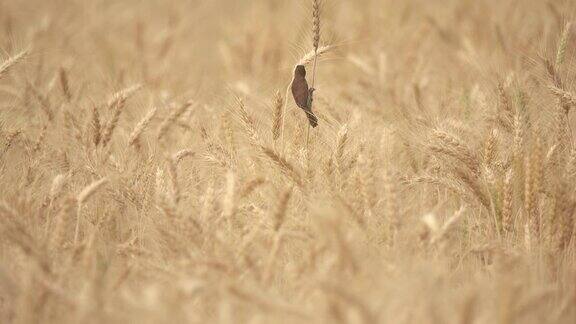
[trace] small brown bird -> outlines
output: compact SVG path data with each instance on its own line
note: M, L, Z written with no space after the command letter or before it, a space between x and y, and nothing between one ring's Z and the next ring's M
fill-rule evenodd
M291 85L291 90L295 101L298 107L299 107L305 111L310 124L312 127L316 127L318 124L318 119L314 114L311 109L312 105L312 96L315 89L309 88L306 79L306 71L304 65L296 65L294 72L294 76Z

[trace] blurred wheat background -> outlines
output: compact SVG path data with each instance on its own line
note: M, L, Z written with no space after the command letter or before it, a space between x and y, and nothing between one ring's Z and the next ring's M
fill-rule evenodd
M0 323L576 323L575 217L576 197L576 151L573 134L576 99L576 25L572 26L576 3L566 0L364 0L360 1L326 0L320 3L320 44L313 107L320 126L309 130L306 116L287 90L296 63L306 61L310 83L313 56L313 1L157 0L5 0L0 2Z

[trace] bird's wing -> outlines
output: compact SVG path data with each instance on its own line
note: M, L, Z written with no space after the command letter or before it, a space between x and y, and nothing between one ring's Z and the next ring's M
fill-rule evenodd
M296 103L299 107L303 109L307 109L308 101L308 97L309 93L308 89L308 85L305 79L303 78L297 78L293 81L291 89L294 99Z

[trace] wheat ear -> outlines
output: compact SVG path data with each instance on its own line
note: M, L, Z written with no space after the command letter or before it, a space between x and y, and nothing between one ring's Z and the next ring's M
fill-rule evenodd
M313 0L313 44L314 52L313 71L312 76L311 89L314 89L315 85L316 72L317 66L318 51L320 36L320 0ZM310 125L309 123L307 128L306 145L307 150L308 152L309 137L310 129ZM312 101L313 92L310 92L309 97L309 107L312 112L313 99Z
M25 50L9 58L1 64L0 65L0 78L6 73L8 72L10 68L19 62L28 54L28 50Z
M108 179L105 177L93 182L89 185L83 189L77 197L77 216L75 229L74 242L75 246L78 242L79 236L80 221L82 208L88 199L94 195L102 186L108 182Z

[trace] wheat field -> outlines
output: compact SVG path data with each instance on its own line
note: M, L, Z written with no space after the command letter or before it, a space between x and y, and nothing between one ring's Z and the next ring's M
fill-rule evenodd
M576 150L574 143L576 96L576 2L567 0L303 0L293 1L271 0L123 0L0 0L0 323L499 323L576 323ZM306 113L297 106L290 87L296 65L305 66L307 83L316 90L302 100L318 119L318 127L310 128Z

